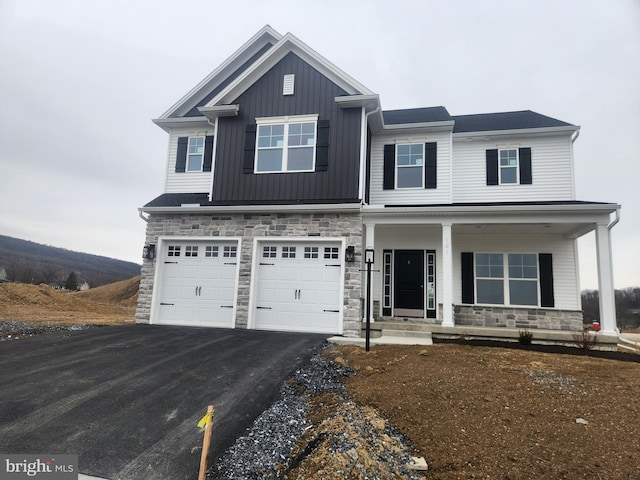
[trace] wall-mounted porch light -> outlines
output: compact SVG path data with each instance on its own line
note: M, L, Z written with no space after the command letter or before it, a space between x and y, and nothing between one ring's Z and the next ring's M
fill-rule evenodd
M156 249L156 245L154 244L146 244L143 248L143 253L142 255L143 259L147 259L152 260L155 258Z
M354 246L349 246L346 248L345 255L345 262L349 262L350 263L355 261L355 250Z

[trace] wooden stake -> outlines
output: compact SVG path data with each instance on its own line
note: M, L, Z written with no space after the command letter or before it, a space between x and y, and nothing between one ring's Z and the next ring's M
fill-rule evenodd
M198 480L206 480L207 460L211 439L212 425L213 421L214 407L213 405L209 405L207 411L207 419L205 427L203 442L203 446L201 454L200 469L199 473Z

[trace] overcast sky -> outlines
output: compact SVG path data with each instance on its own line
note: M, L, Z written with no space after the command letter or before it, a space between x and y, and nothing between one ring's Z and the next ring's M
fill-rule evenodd
M140 263L145 226L136 209L163 192L168 134L151 123L267 23L283 34L289 31L379 95L384 110L443 105L454 115L529 109L581 126L581 134L574 147L577 199L622 204L622 220L613 230L615 288L640 285L640 0L534 0L528 1L468 0L306 1L103 0L0 0L0 234L66 248ZM580 240L581 288L597 288L594 233Z

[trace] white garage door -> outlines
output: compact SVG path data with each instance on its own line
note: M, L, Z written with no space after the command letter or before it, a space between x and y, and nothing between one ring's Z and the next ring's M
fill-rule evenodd
M257 291L254 315L254 326L258 329L323 333L341 333L341 291L342 261L341 242L270 242L259 244Z
M234 327L234 303L237 280L237 243L217 241L166 241L160 259L162 263L159 298L155 323L181 325L221 327Z

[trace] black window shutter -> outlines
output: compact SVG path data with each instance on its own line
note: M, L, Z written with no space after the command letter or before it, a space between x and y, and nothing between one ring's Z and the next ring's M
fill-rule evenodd
M205 136L205 146L204 155L203 172L210 172L212 168L213 143L213 136Z
M539 262L541 305L543 307L555 307L554 296L553 271L552 254L545 254L541 253L538 257Z
M383 177L383 189L387 190L390 189L394 189L395 179L395 144L388 144L384 146L384 154Z
M462 298L461 300L463 304L473 304L475 300L474 281L474 254L471 252L461 252L461 264Z
M486 185L498 185L498 149L491 149L486 151Z
M437 188L437 143L435 142L425 143L425 188L429 189L433 189Z
M243 166L243 171L245 174L254 172L254 164L255 152L256 140L257 124L248 124L245 128L245 140Z
M318 120L317 125L316 161L315 171L327 171L328 167L329 147L329 120Z
M177 145L177 154L175 168L175 173L181 173L185 172L186 168L187 147L188 143L188 137L179 137Z
M519 148L519 158L520 180L520 184L532 184L532 171L531 148Z

